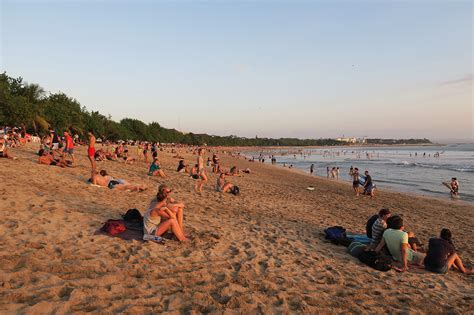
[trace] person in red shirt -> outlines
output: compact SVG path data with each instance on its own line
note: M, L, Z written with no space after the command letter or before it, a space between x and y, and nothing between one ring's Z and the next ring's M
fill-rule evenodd
M64 154L68 154L71 158L72 160L72 164L76 163L75 162L74 155L74 143L72 138L67 131L64 131L65 143Z

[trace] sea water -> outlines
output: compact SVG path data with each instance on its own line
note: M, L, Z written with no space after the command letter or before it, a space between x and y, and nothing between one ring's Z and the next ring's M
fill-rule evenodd
M327 167L339 167L340 171L339 180L353 182L348 172L351 166L358 168L361 175L367 169L378 188L385 188L405 192L409 192L427 196L433 196L450 199L449 189L441 183L450 181L455 176L460 184L460 199L469 202L474 202L474 144L452 144L440 146L354 147L337 147L313 149L289 148L247 153L248 157L254 157L257 162L260 155L265 158L265 163L270 163L270 156L274 155L277 161L277 166L293 167L304 170L309 173L310 165L314 164L314 176L327 177Z

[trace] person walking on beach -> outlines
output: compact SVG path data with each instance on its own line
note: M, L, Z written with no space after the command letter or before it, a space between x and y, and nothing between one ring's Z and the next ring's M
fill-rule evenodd
M67 154L71 157L72 163L73 165L75 161L74 154L74 143L72 138L67 131L64 131L65 143L64 155Z
M359 184L360 186L359 179L359 172L358 168L355 168L352 173L353 183L353 189L357 197L358 195L359 197Z
M95 152L95 145L96 139L92 131L92 129L89 129L88 132L88 138L89 136L88 143L88 149L87 154L88 152L88 157L91 163L92 171L93 173L96 169Z
M198 175L200 178L200 180L196 182L195 187L195 191L201 193L204 185L207 181L207 177L204 166L204 161L202 156L204 151L201 147L198 151L197 166L198 164Z
M458 183L457 178L453 177L450 184L451 189L450 193L452 198L459 196L459 181Z
M313 175L314 169L314 164L311 164L310 169L310 174Z

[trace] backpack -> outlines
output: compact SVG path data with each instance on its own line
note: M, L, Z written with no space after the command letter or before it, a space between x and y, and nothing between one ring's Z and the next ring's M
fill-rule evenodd
M240 188L238 186L234 185L230 191L232 194L236 195L236 196L240 194Z
M375 222L378 218L379 216L376 214L369 218L369 219L366 224L366 233L367 237L372 238L372 227Z
M100 230L110 235L116 235L121 233L125 231L126 229L125 224L123 220L108 220Z
M375 251L364 251L359 255L359 260L365 264L377 270L382 271L387 271L391 269L392 267L392 263L390 258L383 256L378 255Z
M143 221L143 218L141 214L138 209L129 209L126 213L122 215L123 220L127 221L128 222L139 222Z
M347 237L346 235L346 231L343 227L339 226L334 226L328 228L324 230L325 234L325 238L337 245L343 245L347 247L351 244L352 240Z

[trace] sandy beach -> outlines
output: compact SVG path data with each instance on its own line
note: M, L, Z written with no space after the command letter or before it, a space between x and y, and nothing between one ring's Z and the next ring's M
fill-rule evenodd
M412 268L407 273L379 272L364 265L348 254L344 246L336 246L324 240L323 230L329 226L340 225L355 233L364 233L366 220L383 207L388 207L395 213L403 215L406 228L415 232L424 244L444 227L451 228L457 250L464 261L472 261L474 252L472 233L474 224L472 204L428 198L381 190L375 199L354 196L349 184L317 178L295 171L221 155L221 164L226 167L250 168L253 173L227 179L240 186L241 196L215 192L216 175L211 173L209 182L201 195L193 191L194 182L188 175L176 172L177 161L171 153L160 152L159 159L168 178L162 179L145 176L149 165L142 162L132 165L111 161L99 162L98 169L105 169L112 175L148 187L146 192L123 192L87 185L91 168L84 147L76 148L77 165L71 169L37 164L36 145L29 144L12 150L19 160L0 159L0 212L0 313L59 314L76 312L125 313L267 313L454 313L465 314L474 312L474 277L452 271L444 276ZM174 190L173 197L186 203L185 214L186 231L194 238L187 245L169 239L165 245L135 240L128 241L95 233L107 219L119 218L127 209L136 208L143 214L160 183L166 183ZM196 156L183 153L187 163L194 163ZM305 190L310 185L315 187L314 191Z

